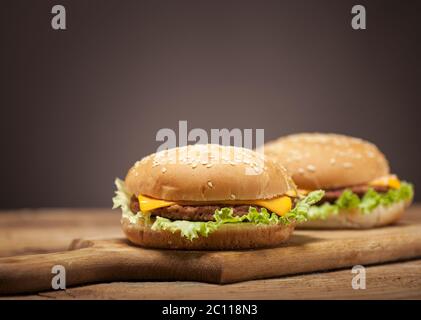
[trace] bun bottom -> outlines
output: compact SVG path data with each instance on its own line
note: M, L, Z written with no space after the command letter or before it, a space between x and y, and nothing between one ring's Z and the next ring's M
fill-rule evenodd
M297 226L297 228L304 229L368 229L392 224L398 221L402 216L406 208L410 202L402 201L387 207L381 206L378 207L369 214L364 214L359 210L354 209L350 210L340 210L338 214L329 216L326 220L314 220L305 222Z
M173 233L169 231L154 231L149 226L142 224L131 224L126 218L122 218L121 222L123 231L127 237L133 244L149 248L172 249L199 250L219 250L259 248L276 246L288 240L293 232L295 226L294 223L287 225L258 225L246 223L236 224L227 224L223 225L217 230L205 237L200 237L191 241L181 236L179 232Z

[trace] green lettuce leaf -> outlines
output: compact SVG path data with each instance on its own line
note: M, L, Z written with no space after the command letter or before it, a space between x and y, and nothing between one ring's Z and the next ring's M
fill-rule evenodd
M291 211L281 218L289 220L295 220L298 222L303 222L307 220L308 218L309 212L313 205L320 201L323 197L324 195L324 191L320 190L310 192L307 196L298 201L296 205Z
M243 222L244 221L250 222L254 224L273 224L280 223L280 220L278 219L278 215L274 213L269 213L266 208L261 208L259 212L256 207L249 207L249 211L247 215L241 217Z
M121 208L123 214L132 213L130 209L130 202L131 196L129 192L127 190L123 181L119 178L115 179L115 183L117 190L115 191L115 195L112 199L113 203L113 205L112 209Z
M333 203L324 203L320 205L313 206L309 209L308 218L310 220L322 219L323 220L327 218L331 215L335 215L339 213L341 209L359 209L362 214L368 214L370 213L379 206L384 206L386 207L401 201L412 201L414 194L413 185L403 181L398 189L391 189L384 193L378 193L373 189L369 189L361 198L350 190L345 190L337 200Z
M309 209L307 218L310 220L322 219L323 220L327 219L328 216L339 213L339 207L333 204L328 203L324 203L321 205L314 205Z
M336 204L339 208L346 208L351 209L356 208L358 207L360 203L360 199L358 195L354 193L350 190L347 189L342 192L341 196L337 199Z
M206 237L212 232L219 228L219 224L213 221L203 222L196 222L184 220L179 220L173 221L169 219L158 216L152 226L151 229L156 231L163 230L169 231L173 233L179 231L183 237L192 240L200 236L204 236Z
M131 195L126 188L124 181L120 179L116 178L115 180L115 184L117 188L115 195L112 199L113 205L112 209L121 208L123 217L128 219L132 223L138 223L142 219L144 223L150 224L150 214L146 213L139 212L135 214L131 211L130 207Z

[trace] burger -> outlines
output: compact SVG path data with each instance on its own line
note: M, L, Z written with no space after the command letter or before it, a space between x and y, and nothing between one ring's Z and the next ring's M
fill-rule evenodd
M304 220L311 205L320 200L323 195L322 191L311 192L305 197L298 199L295 185L281 165L252 150L242 148L211 144L187 146L165 150L152 154L135 163L128 172L124 181L115 179L117 190L113 200L114 208L122 208L122 229L131 243L145 247L173 249L213 250L254 248L275 246L288 240L297 222Z
M309 133L303 133L283 137L264 145L264 153L285 166L297 185L300 194L307 194L313 190L321 188L325 191L323 198L309 209L306 223L302 223L301 227L316 228L371 228L391 224L397 221L411 202L413 198L413 186L406 182L402 182L396 175L391 174L388 162L384 155L374 144L357 138L335 134Z

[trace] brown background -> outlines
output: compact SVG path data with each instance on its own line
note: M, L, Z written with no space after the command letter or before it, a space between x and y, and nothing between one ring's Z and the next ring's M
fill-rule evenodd
M420 1L199 1L29 1L2 1L0 12L1 115L1 208L51 206L110 206L114 177L124 175L130 164L158 147L154 134L161 128L177 128L179 120L189 120L189 128L265 128L266 141L284 134L301 131L332 131L363 137L376 143L387 154L395 173L421 186L421 150L419 141L420 91ZM67 31L53 31L50 25L52 5L60 3L67 8ZM350 25L353 4L364 4L367 9L367 31L354 31Z

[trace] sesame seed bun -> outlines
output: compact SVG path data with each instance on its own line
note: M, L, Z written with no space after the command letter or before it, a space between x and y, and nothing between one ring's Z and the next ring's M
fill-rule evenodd
M359 209L347 210L340 210L337 215L331 215L325 220L320 220L308 221L299 225L299 229L365 229L379 227L395 223L401 218L406 208L410 203L406 201L402 201L387 207L383 206L379 206L369 214L362 214Z
M191 241L181 236L179 232L173 233L169 231L153 231L150 227L143 224L132 224L126 219L122 217L122 228L128 239L133 243L144 247L168 249L201 250L224 250L247 249L276 246L288 240L294 229L294 223L287 225L278 224L270 225L258 225L247 223L227 224L222 226L217 230L205 237L200 237Z
M309 190L339 188L363 184L366 184L375 179L389 174L389 165L383 153L373 144L364 140L347 136L335 134L309 133L303 133L282 137L264 145L264 152L271 157L285 166L299 188Z
M268 199L283 195L295 189L294 184L284 168L276 162L254 151L242 148L216 145L193 145L161 151L148 156L137 162L129 171L126 177L125 182L127 189L136 196L140 194L159 199L177 201L202 201L243 200Z

